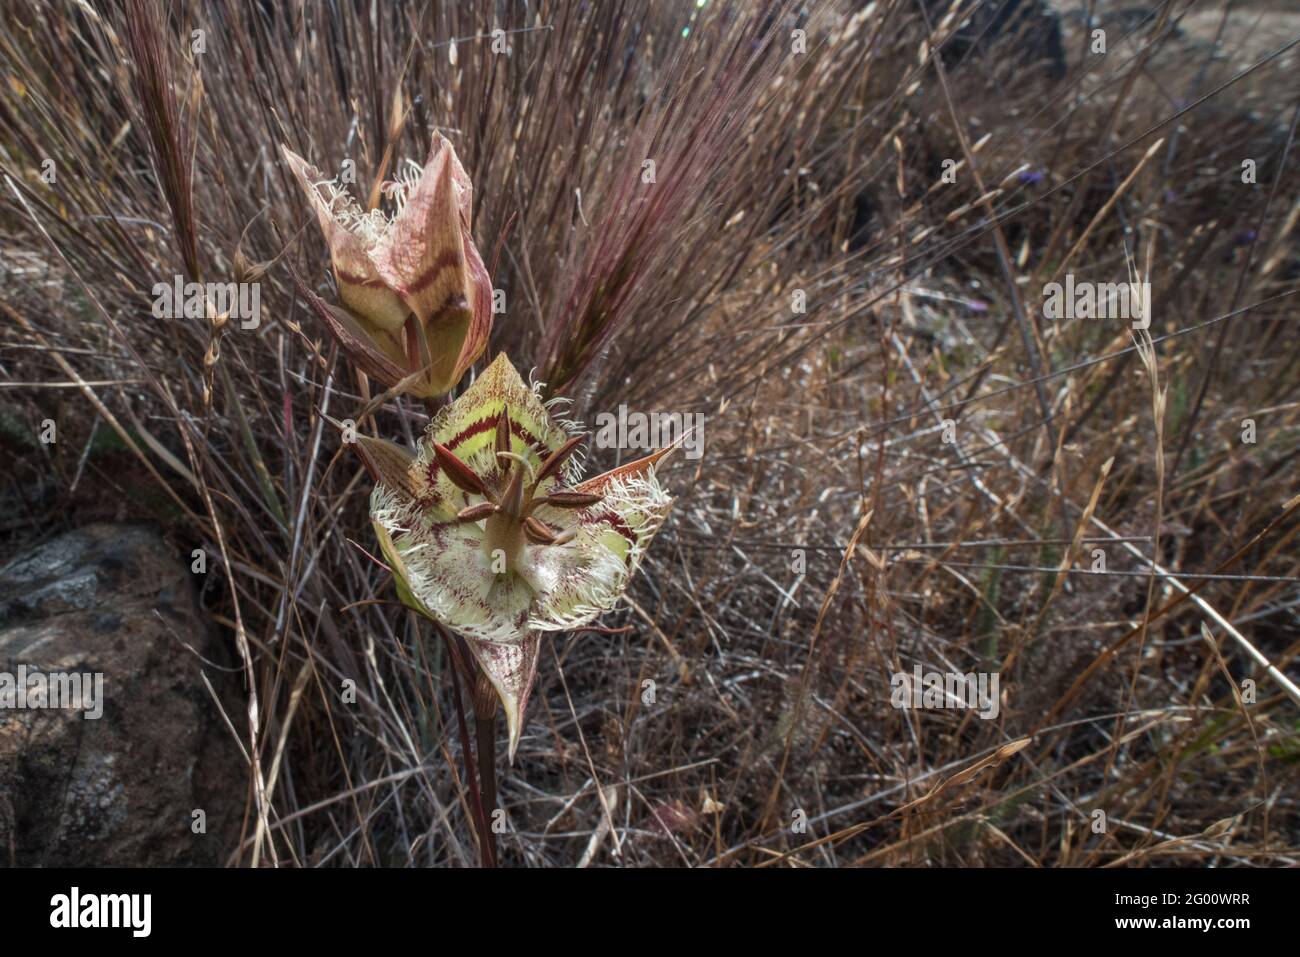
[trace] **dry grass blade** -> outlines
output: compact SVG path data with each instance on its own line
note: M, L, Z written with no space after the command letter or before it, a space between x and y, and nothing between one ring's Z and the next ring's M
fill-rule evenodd
M1300 17L1265 0L1162 2L1135 16L1116 0L1086 5L1023 0L1004 18L997 0L719 4L650 0L354 4L39 0L0 9L0 427L3 565L55 532L100 519L148 523L209 560L198 598L238 667L229 675L192 655L248 776L228 787L236 827L222 860L254 866L473 866L484 820L455 668L467 649L421 627L396 594L368 515L374 478L415 495L408 453L442 405L402 395L414 372L368 341L356 317L336 309L330 258L278 146L290 142L382 214L438 134L452 142L472 181L472 241L490 257L495 320L489 350L532 372L555 415L592 426L672 413L682 428L657 441L573 439L530 478L609 475L552 495L550 506L588 509L653 466L675 504L622 605L586 630L550 634L513 767L496 782L501 863L513 866L1300 865L1300 590L1300 352L1293 334L1300 259L1294 80ZM893 692L920 674L997 678L996 708L907 706ZM1048 313L1049 285L1069 283L1109 306L1128 282L1149 283L1150 314ZM258 322L216 308L205 284L257 283ZM462 461L439 452L438 466L477 496L488 488ZM194 310L159 308L178 281L204 283ZM490 419L473 427L519 437L523 423ZM558 537L544 514L528 527L534 543ZM1107 54L1091 54L1091 17L1107 32ZM483 522L492 501L460 513Z

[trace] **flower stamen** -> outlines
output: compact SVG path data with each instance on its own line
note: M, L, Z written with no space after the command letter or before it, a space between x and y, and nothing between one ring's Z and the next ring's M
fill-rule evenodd
M492 502L497 501L480 477L472 469L445 446L434 441L433 446L436 460L446 476L456 486L467 493L480 495Z
M499 507L490 501L468 506L458 512L456 517L458 522L475 522L491 516L499 512Z
M528 540L534 544L543 545L553 545L557 539L557 534L545 523L531 516L523 519L523 529Z
M583 441L584 436L578 435L570 438L562 445L547 457L538 470L536 476L533 481L531 491L537 487L540 483L557 472L563 463Z
M580 509L587 508L601 502L605 498L601 494L564 490L557 490L535 500L536 505L549 505L556 508L565 509Z

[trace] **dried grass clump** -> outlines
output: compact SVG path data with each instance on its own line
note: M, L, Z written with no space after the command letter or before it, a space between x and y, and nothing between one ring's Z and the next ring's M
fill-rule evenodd
M241 662L231 681L248 707L228 718L253 760L232 796L247 812L231 864L468 865L476 861L447 664L439 643L396 603L369 537L364 473L325 418L359 416L371 399L294 293L293 273L325 296L328 258L276 145L288 142L331 172L350 158L363 193L402 156L424 156L435 128L453 142L475 184L475 238L508 305L493 338L587 421L618 406L708 414L706 456L669 471L678 505L612 633L549 637L516 768L499 782L504 864L739 865L1291 864L1297 860L1297 663L1297 348L1288 333L1300 271L1296 235L1294 44L1244 51L1192 32L1189 3L1164 3L1136 23L1098 2L1110 52L1095 56L1073 11L1063 16L1064 78L1017 68L1016 37L985 35L963 53L944 43L963 21L944 4L827 2L803 8L649 2L498 4L90 4L54 0L0 12L1 442L10 462L2 488L6 553L98 515L153 521L211 556L202 598ZM1137 273L1152 281L1151 345L1140 351L1124 321L1044 319L1041 288L1063 274L1118 283ZM263 263L261 326L150 316L154 282L230 280ZM999 717L891 708L890 677L924 669L1001 674ZM387 399L362 420L363 429L411 444L422 409ZM46 418L59 428L55 446L34 438ZM339 704L345 679L357 682L357 704Z

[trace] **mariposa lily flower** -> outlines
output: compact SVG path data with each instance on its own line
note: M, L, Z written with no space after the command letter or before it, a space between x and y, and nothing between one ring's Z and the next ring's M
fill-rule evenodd
M357 448L378 483L371 500L371 519L404 603L464 636L507 713L510 760L517 746L523 714L536 672L540 632L580 628L614 606L637 568L647 546L668 513L671 501L655 477L655 465L669 448L582 482L575 452L584 438L567 423L553 417L533 386L526 385L503 354L461 396L433 417L417 455L382 440L359 437Z
M364 210L344 188L284 146L283 155L312 203L329 248L342 305L331 305L308 292L307 299L355 364L388 389L407 379L402 390L420 398L444 394L454 387L486 347L491 327L491 286L487 271L471 237L472 186L449 141L436 133L425 166L408 163L405 173L383 188L397 212L390 216L381 209Z

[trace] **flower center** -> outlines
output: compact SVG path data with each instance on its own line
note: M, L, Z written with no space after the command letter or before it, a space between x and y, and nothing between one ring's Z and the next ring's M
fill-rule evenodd
M522 521L499 511L488 518L485 526L484 547L494 568L498 567L497 562L504 561L503 571L518 568L522 557L525 540Z
M474 522L485 520L484 544L494 568L502 572L517 568L526 544L543 545L563 545L575 539L581 525L581 514L577 523L561 531L532 514L540 505L563 510L584 510L600 502L603 495L572 490L553 489L545 494L537 494L541 483L558 474L564 462L580 444L582 437L574 436L549 455L536 471L524 457L511 451L511 423L507 408L497 418L494 444L497 460L503 467L497 488L493 488L443 444L433 442L435 457L449 481L467 493L482 497L484 501L469 505L458 513L457 521Z

